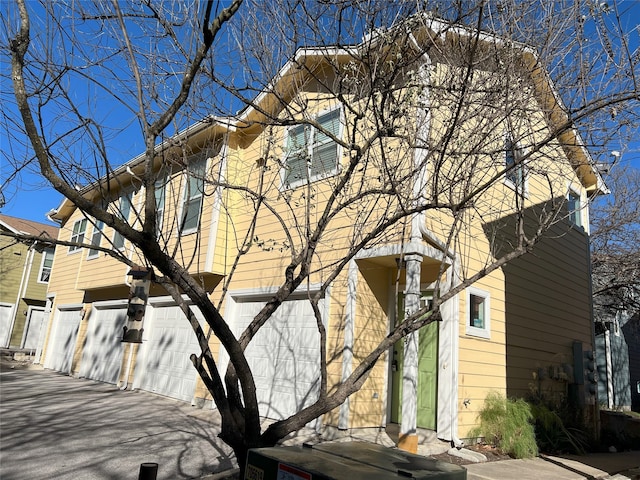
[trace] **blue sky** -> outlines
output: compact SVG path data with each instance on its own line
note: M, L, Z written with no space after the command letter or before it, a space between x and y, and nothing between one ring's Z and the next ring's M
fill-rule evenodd
M5 199L5 205L0 208L0 213L45 223L50 223L46 217L47 212L59 206L62 199L61 195L51 188L45 186L42 178L32 172L24 172L19 178L12 180L2 193ZM0 158L0 185L4 184L8 176L12 174L11 167L6 160L8 152L19 148L9 142L7 131L11 126L3 123L0 127L0 148L3 154ZM638 140L629 145L625 151L619 163L620 167L629 166L640 170L640 137L636 137ZM124 139L120 136L114 143L122 145L126 144L128 148L119 151L117 157L122 162L134 157L142 151L142 145L132 144L129 138ZM640 0L624 0L618 4L625 9L627 21L637 25L640 20ZM0 57L2 72L0 80L0 89L3 93L2 97L6 99L12 88L7 79L7 73L10 66L6 54ZM637 27L632 39L636 47L640 47L640 31ZM113 115L118 107L114 106L109 113ZM2 35L6 37L6 30ZM614 146L611 150L619 148Z

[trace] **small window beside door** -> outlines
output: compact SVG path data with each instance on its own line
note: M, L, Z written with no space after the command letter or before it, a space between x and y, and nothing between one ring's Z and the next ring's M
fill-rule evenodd
M490 338L490 297L488 292L472 287L467 288L466 317L466 334L472 336L486 338Z

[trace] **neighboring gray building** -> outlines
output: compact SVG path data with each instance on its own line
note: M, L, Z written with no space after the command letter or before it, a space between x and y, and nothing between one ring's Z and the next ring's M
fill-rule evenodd
M596 360L598 372L598 399L601 406L612 409L640 411L640 312L631 313L622 311L618 311L615 315L605 319L600 318L596 323Z

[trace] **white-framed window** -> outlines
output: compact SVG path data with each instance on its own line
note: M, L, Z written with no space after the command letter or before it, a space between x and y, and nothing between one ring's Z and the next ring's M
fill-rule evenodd
M196 232L199 226L205 187L205 178L207 158L202 154L191 156L187 161L186 173L187 177L184 190L182 219L180 231L182 235Z
M524 197L527 193L526 188L526 174L524 162L522 160L524 152L520 145L514 140L512 134L507 134L505 137L505 146L504 144L505 157L504 168L507 170L505 174L505 184Z
M490 296L488 292L474 287L467 288L466 300L466 334L472 336L486 338L490 338Z
M52 248L45 248L42 253L42 260L38 276L38 283L49 283L52 268L55 250Z
M70 242L80 244L84 242L84 238L86 233L87 223L87 219L85 218L76 221L73 226L72 233L70 238ZM82 248L74 245L69 247L69 254L80 250Z
M121 194L119 199L118 206L118 210L117 214L125 221L128 221L130 214L132 206L132 197L133 193L130 191L126 191ZM125 239L119 232L115 231L113 239L113 247L118 250L124 249L124 243Z
M582 215L583 207L581 199L581 196L579 192L570 187L567 194L567 203L568 219L571 224L575 226L580 228L584 228L584 224L582 220Z
M155 196L156 212L156 234L159 238L161 235L162 228L164 224L164 218L165 204L167 177L160 175L156 181L154 187Z
M94 224L91 239L91 245L99 248L103 234L104 223L98 219ZM99 253L99 250L91 248L88 253L87 258L89 259L98 257Z
M284 166L282 180L284 188L293 188L300 185L333 175L338 172L338 162L340 154L340 147L325 131L340 139L342 132L341 109L336 108L318 115L315 120L325 130L322 131L307 125L298 125L290 127L287 131L286 138Z

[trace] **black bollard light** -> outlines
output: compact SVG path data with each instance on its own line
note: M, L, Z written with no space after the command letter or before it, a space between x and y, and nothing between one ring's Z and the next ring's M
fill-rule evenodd
M141 463L140 468L138 480L156 480L157 476L158 467L158 463L147 462L149 463Z

